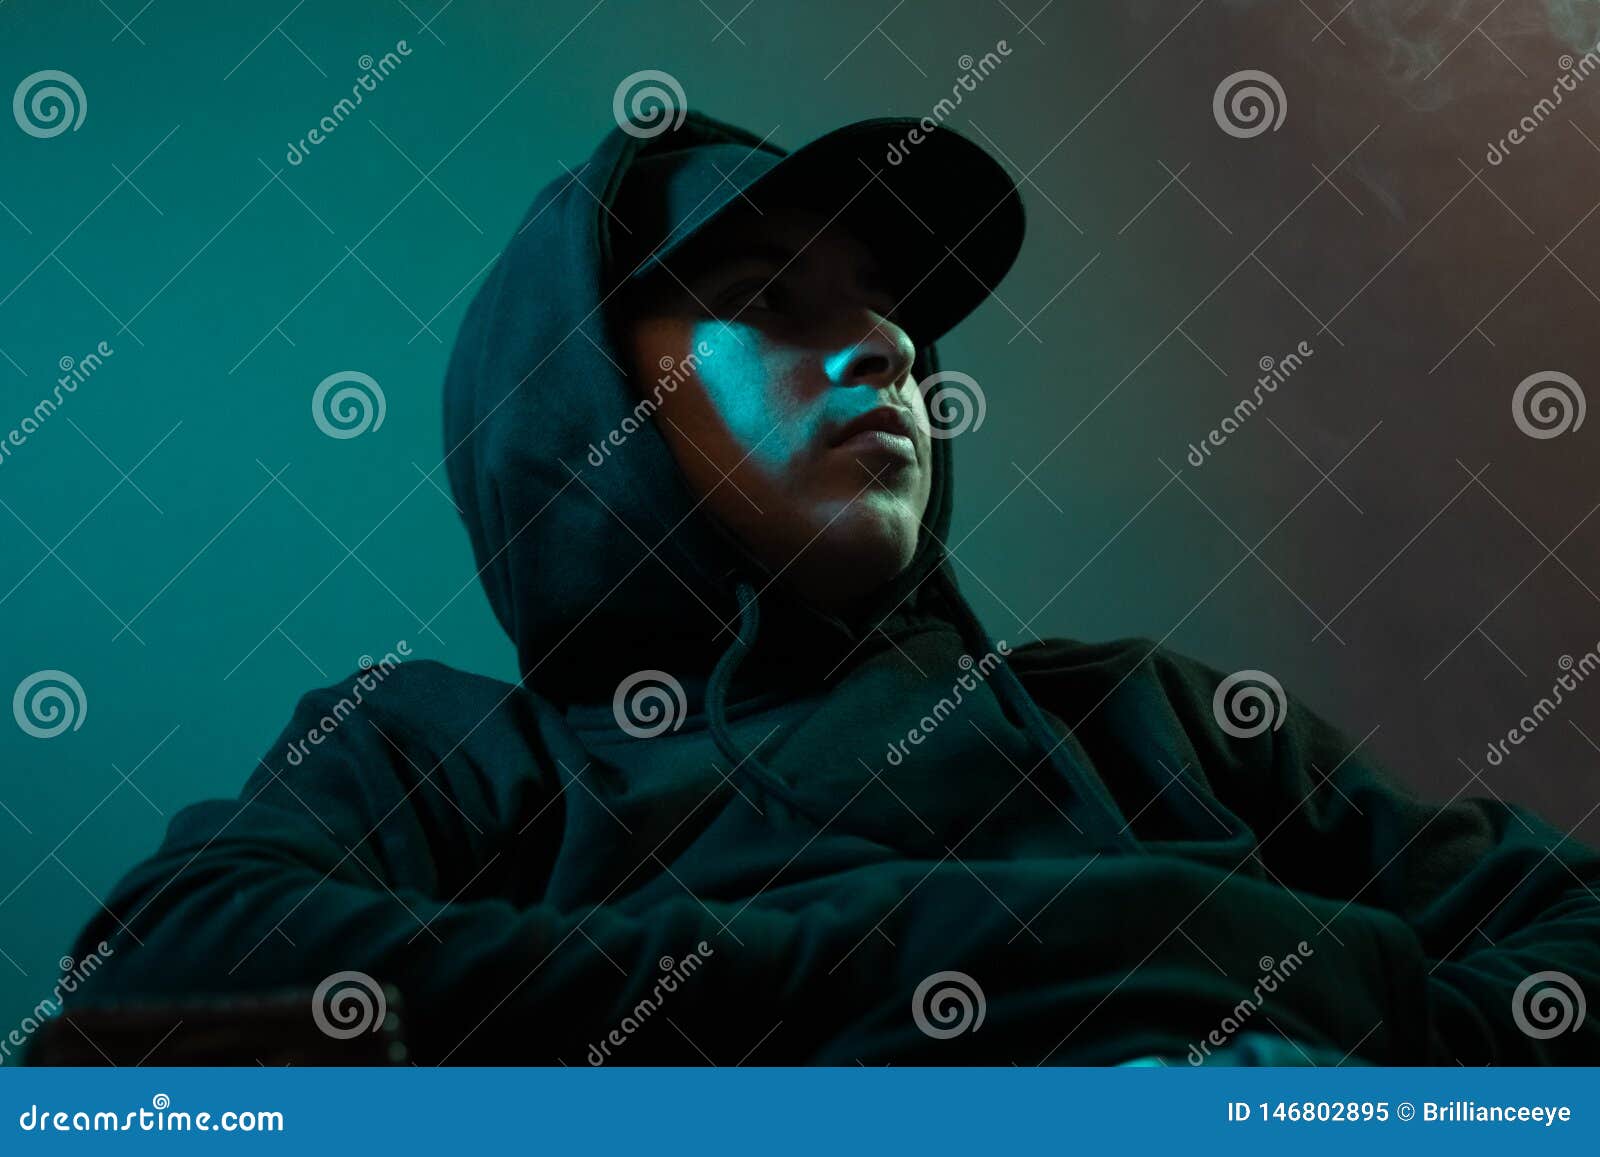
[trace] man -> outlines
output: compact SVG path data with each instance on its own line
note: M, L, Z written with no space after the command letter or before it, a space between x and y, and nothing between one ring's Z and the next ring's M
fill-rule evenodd
M1202 1063L1245 1060L1422 1064L1600 1062L1600 1017L1548 1030L1550 992L1600 994L1600 857L1517 808L1477 799L1430 807L1403 794L1350 742L1292 700L1239 709L1236 680L1142 640L1012 646L989 638L960 594L944 551L952 503L951 438L932 344L980 303L1010 268L1024 232L1019 194L1000 166L959 134L890 120L849 125L788 156L743 131L693 113L669 133L619 127L582 167L545 188L466 313L444 390L447 464L491 604L518 650L515 686L422 660L389 671L352 714L334 711L350 681L308 695L237 801L198 803L175 818L162 848L123 882L82 938L116 945L85 996L129 1000L255 993L356 973L399 991L414 1059L450 1063ZM321 740L291 763L283 753L312 730Z

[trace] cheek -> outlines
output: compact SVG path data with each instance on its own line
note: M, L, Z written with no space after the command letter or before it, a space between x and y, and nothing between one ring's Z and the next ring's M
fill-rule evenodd
M636 323L628 333L628 350L636 393L644 399L672 387L674 379L682 376L686 369L692 368L694 357L694 338L692 325L682 319L665 317L644 319Z
M724 427L700 375L702 366L715 356L715 349L701 340L691 319L667 317L641 320L630 333L630 353L635 395L651 406L659 432L692 485L702 492L736 457L733 434Z
M744 467L754 466L776 472L809 447L808 402L801 384L800 362L748 327L732 327L707 321L696 327L696 345L707 353L697 364L695 385L705 407L738 447L740 456L749 455Z

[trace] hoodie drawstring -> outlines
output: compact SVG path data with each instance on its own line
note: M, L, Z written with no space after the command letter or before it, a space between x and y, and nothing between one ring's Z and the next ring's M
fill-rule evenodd
M737 637L718 660L709 679L706 697L706 709L710 733L716 746L731 765L730 775L744 774L755 785L821 826L825 825L776 774L766 767L755 751L741 752L728 730L726 707L727 694L732 680L742 662L754 646L760 623L758 595L752 584L741 580L736 583L735 592L739 608Z
M1098 778L1084 771L1074 760L1065 739L1058 739L1041 711L1004 658L958 590L952 576L942 569L937 576L968 646L982 655L995 655L999 660L990 679L1002 706L1069 787L1074 820L1099 850L1138 853L1145 850L1113 799Z

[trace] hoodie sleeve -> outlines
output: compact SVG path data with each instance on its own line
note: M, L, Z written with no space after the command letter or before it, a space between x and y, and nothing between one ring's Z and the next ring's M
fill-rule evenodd
M893 967L902 927L934 923L921 906L949 893L929 886L913 905L905 902L931 869L924 863L871 864L796 887L772 888L761 900L680 895L642 907L626 898L574 909L549 905L543 895L565 822L558 780L537 764L554 761L533 720L481 715L482 695L465 697L435 664L405 664L355 712L341 710L342 690L317 690L303 697L281 737L236 800L209 800L178 811L159 849L123 879L76 941L79 957L104 938L113 950L73 998L82 1005L246 997L300 989L308 994L333 973L356 971L400 993L402 1032L417 1063L506 1064L730 1063L750 1055L782 1024L765 1056L808 1057L874 1003ZM282 753L318 727L326 737L288 764ZM1033 885L1041 902L1060 882L1045 877ZM960 871L968 905L979 886ZM460 740L441 756L438 735ZM910 1025L897 990L892 1008Z
M685 890L645 902L624 893L575 910L546 900L553 851L568 835L558 779L544 765L568 756L524 709L483 713L484 696L433 664L404 664L356 712L343 711L338 688L310 693L238 800L201 802L176 815L159 850L124 879L80 938L78 953L104 939L115 946L75 1000L155 1002L300 990L307 994L333 973L358 972L400 992L403 1034L417 1062L467 1064L820 1062L1096 1063L1184 1050L1246 1000L1261 946L1292 943L1320 919L1342 948L1320 946L1275 1019L1300 1039L1348 1050L1379 1016L1379 995L1340 992L1342 975L1399 972L1408 990L1419 983L1401 922L1319 901L1309 908L1256 881L1172 859L1105 857L984 862L872 859L748 893L696 896ZM949 970L980 979L990 996L984 1030L944 1040L918 1023L912 1001ZM1411 1017L1393 1017L1367 1044L1417 1036ZM282 753L317 727L326 737L291 764ZM1205 927L1203 950L1174 926Z
M1474 774L1444 803L1424 803L1402 788L1365 749L1291 697L1281 707L1262 699L1273 723L1246 737L1230 734L1221 723L1243 683L1225 684L1222 672L1165 651L1152 662L1170 705L1219 801L1246 821L1259 840L1259 858L1272 875L1291 888L1394 913L1413 931L1425 971L1429 1029L1427 1064L1593 1064L1600 1060L1600 1016L1585 1016L1587 1000L1600 998L1600 854L1521 807L1493 797L1489 785Z
M339 691L319 691L302 698L274 753L330 718L339 725L297 765L258 769L237 800L200 802L176 814L158 851L123 880L79 939L80 949L107 939L115 951L77 994L84 1003L250 995L315 986L336 971L358 971L401 992L403 1026L413 1058L424 1063L598 1064L609 1034L662 1008L690 1037L656 1026L618 1047L622 1063L698 1063L697 1049L723 1063L746 1055L779 1018L821 1024L863 979L851 966L830 975L815 962L841 960L881 914L892 909L905 885L882 871L826 903L797 900L788 911L680 897L632 914L618 904L559 911L539 899L561 822L561 798L536 767L484 769L465 743L441 759L409 741L406 720L370 701L354 714L335 715ZM689 954L712 979L683 979Z

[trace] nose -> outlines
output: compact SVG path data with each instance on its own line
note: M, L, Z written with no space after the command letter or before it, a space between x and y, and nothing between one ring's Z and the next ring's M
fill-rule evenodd
M844 386L866 385L876 389L892 389L903 380L914 362L915 347L908 334L894 322L868 309L861 324L866 327L866 334L828 359L828 375L835 385Z

